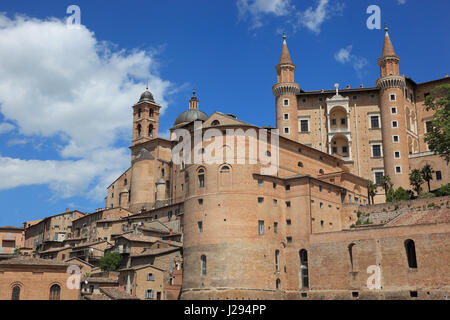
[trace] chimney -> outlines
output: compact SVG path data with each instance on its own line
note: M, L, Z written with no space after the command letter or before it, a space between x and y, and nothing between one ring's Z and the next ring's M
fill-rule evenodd
M69 208L66 208L66 213L69 212Z
M362 84L361 83L360 88L364 88L364 85Z
M445 76L447 79L449 77L448 73L446 73Z
M350 89L350 85L348 85L347 84L346 89Z

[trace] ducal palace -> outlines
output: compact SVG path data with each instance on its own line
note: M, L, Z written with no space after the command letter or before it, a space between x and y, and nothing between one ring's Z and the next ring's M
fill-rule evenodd
M343 88L336 84L333 90L304 91L294 78L296 68L284 36L279 63L275 67L277 77L272 89L275 101L278 148L278 170L275 174L263 173L260 161L252 161L250 152L239 153L235 144L223 139L223 153L230 160L219 163L175 163L171 153L180 140L176 133L178 128L192 132L191 156L204 152L213 139L203 139L200 146L194 143L194 126L201 121L203 133L212 128L222 132L230 129L243 133L246 150L250 149L251 139L244 133L254 128L258 143L266 143L257 126L243 121L233 114L217 112L209 115L201 110L195 92L189 102L189 108L174 119L169 140L158 136L160 106L147 89L132 107L133 117L130 167L108 187L105 207L92 213L70 211L24 224L23 248L32 250L36 266L56 261L61 264L77 263L90 273L79 295L85 299L137 298L142 299L446 299L450 294L450 196L386 203L384 190L379 186L374 204L368 204L368 180L378 183L388 174L394 186L410 189L409 172L430 163L434 170L431 188L435 189L450 182L450 172L446 161L429 150L424 139L434 113L425 109L424 99L436 85L450 84L449 76L419 84L399 72L400 61L386 29L379 62L380 74L373 87ZM23 258L0 259L0 292L6 293L4 299L26 295L28 284L1 270L24 268ZM99 270L99 258L109 252L119 252L123 258L123 266L116 272L109 273ZM273 139L275 134L269 131L268 138Z

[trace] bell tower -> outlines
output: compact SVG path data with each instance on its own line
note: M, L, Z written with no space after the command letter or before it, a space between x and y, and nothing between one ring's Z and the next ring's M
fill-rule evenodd
M155 102L152 93L148 89L148 85L146 90L141 96L139 100L133 107L133 125L132 146L145 142L158 137L159 123L159 115L161 106Z
M280 135L293 140L298 141L298 132L299 128L297 110L297 95L300 91L300 86L294 82L294 75L296 67L292 62L287 45L286 37L283 33L283 44L279 63L275 67L277 74L277 83L272 87L272 91L275 97L276 109L276 125L279 130Z

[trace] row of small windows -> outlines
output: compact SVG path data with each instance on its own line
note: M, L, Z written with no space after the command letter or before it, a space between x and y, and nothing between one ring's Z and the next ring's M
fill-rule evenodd
M151 109L149 111L149 117L152 118L154 117L154 111L155 110ZM140 108L138 111L138 119L141 119L142 115L142 111Z
M149 125L148 130L148 136L152 137L153 136L153 132L154 128L153 125ZM137 127L137 131L138 137L141 137L142 135L142 128L141 124L138 124Z
M49 300L60 300L61 288L58 284L53 284L50 288L49 296ZM15 285L12 289L11 301L12 300L20 300L21 292L21 288L19 285Z
M306 249L301 249L299 252L301 284L302 289L309 288L308 258L308 253ZM416 255L415 244L413 240L407 239L404 243L406 254L408 266L410 268L417 269L417 260ZM206 255L201 255L200 259L200 263L201 275L204 276L207 274L207 260ZM354 258L353 254L355 245L355 243L351 243L348 247L349 257L352 271L354 267ZM278 272L280 271L280 251L277 249L274 254L275 271ZM280 279L276 279L276 283L275 286L277 290L281 289L281 283Z

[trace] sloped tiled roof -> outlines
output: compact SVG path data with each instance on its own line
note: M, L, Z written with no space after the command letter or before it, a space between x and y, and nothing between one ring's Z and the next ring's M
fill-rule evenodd
M100 287L99 290L108 297L114 300L137 300L139 299L130 295L124 290L119 287L116 288L112 287Z
M18 258L14 258L0 261L0 265L26 265L47 266L68 266L71 264L64 262L51 259L30 258L22 257L16 257Z

